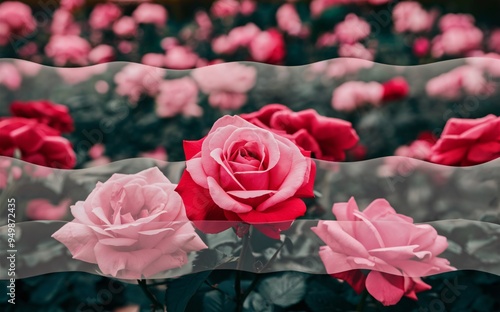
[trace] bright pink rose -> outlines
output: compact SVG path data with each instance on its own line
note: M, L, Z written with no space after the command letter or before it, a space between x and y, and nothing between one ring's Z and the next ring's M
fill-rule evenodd
M252 0L242 0L240 6L240 13L245 16L250 15L254 13L257 7L257 5L256 1Z
M89 24L92 29L99 30L106 29L110 27L116 20L122 16L122 12L120 8L116 5L112 3L103 3L101 4L97 4L92 11L89 17Z
M32 220L60 220L64 218L68 212L71 201L70 199L66 199L55 205L46 199L34 199L29 201L26 207L26 216Z
M90 51L88 57L91 62L95 64L105 63L114 61L115 57L115 53L114 48L108 45L101 44Z
M148 53L144 55L141 60L141 63L145 65L157 67L163 67L165 66L164 62L165 56L164 54L156 53Z
M112 28L114 33L118 36L121 37L132 37L136 35L137 31L137 25L134 19L134 18L127 16L123 16L114 23Z
M199 59L199 56L187 47L181 46L176 46L169 49L166 54L164 60L165 66L170 69L188 69L195 68L197 63Z
M68 132L72 132L74 129L73 120L70 114L67 106L55 103L45 100L40 100L38 101L28 101L24 102L18 101L13 102L10 106L10 111L13 116L33 119L54 129L63 133Z
M160 117L164 118L173 117L179 114L186 116L201 116L203 110L197 105L198 101L198 89L196 83L189 77L185 77L179 79L165 80L160 83L159 88L159 92L156 98L156 114Z
M431 225L425 224L413 224L412 218L397 213L385 199L376 199L361 213L353 197L346 203L334 204L332 211L338 221L319 221L317 227L310 228L328 245L320 247L319 253L328 274L347 281L359 294L366 288L371 295L385 306L394 305L404 296L417 300L416 293L430 289L429 285L422 281L421 277L454 270L447 259L436 257L448 248L447 238L439 235ZM367 276L360 270L370 270Z
M450 118L444 128L440 138L433 147L429 160L434 163L451 166L469 166L484 163L500 157L500 117L489 115L485 117L476 119L468 119Z
M382 101L392 101L399 100L404 98L408 95L409 91L409 86L406 80L402 77L396 77L382 84L383 90Z
M45 51L48 57L53 58L55 65L59 66L63 66L69 63L84 66L88 64L88 55L91 50L90 44L84 39L80 37L71 35L53 35L46 46Z
M358 58L370 61L374 61L374 52L372 49L368 49L362 44L358 42L359 43L349 44L341 44L338 50L338 53L340 57Z
M286 52L285 47L285 43L283 37L281 33L274 29L269 29L269 30L260 32L251 42L249 47L249 51L251 56L255 61L268 63L269 64L280 64L284 60Z
M395 29L397 33L408 32L417 33L429 31L432 27L435 19L435 14L428 12L422 7L420 3L412 1L405 1L397 4L394 8L392 15Z
M449 30L454 28L465 29L473 28L474 26L475 20L473 16L468 14L456 14L450 13L442 16L439 22L439 27L442 32L445 32Z
M280 29L292 36L298 36L302 29L302 22L294 5L290 3L285 3L277 10L276 15L277 24Z
M164 6L158 4L148 3L142 3L135 9L132 15L135 20L138 24L153 24L159 27L165 27L166 25L168 15L167 11Z
M217 0L212 4L211 9L211 14L216 17L221 18L229 17L234 16L239 13L240 5L237 0Z
M449 72L440 75L431 79L427 82L426 89L427 94L431 97L436 97L451 100L455 100L459 98L463 95L478 95L490 93L492 90L491 86L487 81L481 69L471 65L465 65L456 68Z
M70 169L74 167L76 163L76 157L70 142L66 139L60 136L60 133L56 130L38 122L32 119L14 117L12 118L5 118L0 120L0 155L9 157L13 157L16 150L20 151L22 160L35 164L48 167L66 169Z
M59 9L54 12L53 19L51 25L51 34L56 35L74 35L78 36L81 31L80 26L76 23L74 21L73 15L69 10Z
M0 24L7 25L10 33L15 34L21 36L26 36L33 32L36 28L36 21L32 15L32 9L27 5L17 1L6 1L0 4Z
M379 5L386 4L392 0L313 0L310 5L310 9L313 17L317 17L323 13L327 9L333 6L339 5L352 4L364 4Z
M429 54L430 46L430 41L426 38L422 37L418 37L413 43L413 53L418 57L424 57Z
M9 43L10 37L10 30L8 25L2 22L0 22L0 46L4 46Z
M367 104L378 105L382 99L384 91L382 84L374 82L348 81L334 89L331 104L334 109L340 111L352 111L363 105Z
M10 63L3 62L1 63L0 64L0 85L4 85L6 87L11 90L18 90L22 83L22 77L15 65L14 65Z
M132 106L136 104L142 94L146 94L153 97L158 93L160 83L162 82L166 72L166 70L140 64L129 64L122 68L122 70L116 74L114 80L117 85L116 93L122 96L127 96L131 102Z
M475 27L474 27L464 29L460 28L452 28L434 38L432 42L432 47L431 52L432 56L438 58L444 55L448 55L452 56L463 55L474 50L481 48L483 38L483 34L481 30Z
M209 233L216 233L242 222L253 225L265 234L278 240L280 232L289 228L294 220L305 213L307 207L300 197L313 197L313 187L315 176L315 163L290 140L254 125L237 116L224 116L216 122L206 137L198 141L184 141L184 149L187 161L187 167L182 176L177 189L184 201L188 217L203 231ZM227 221L219 223L203 221L212 221Z
M235 51L240 47L230 40L229 36L225 35L221 35L213 40L212 43L212 49L215 53L220 54L231 54L235 52Z
M268 104L256 112L239 115L244 119L262 128L267 129L285 137L296 143L299 147L311 153L311 157L323 160L332 161L341 161L345 160L345 151L352 148L358 143L359 139L351 123L340 119L324 117L320 115L313 109L309 109L298 112L294 112L284 105L278 104Z
M228 34L228 39L232 42L237 46L245 47L249 45L260 32L260 30L254 23L249 23L245 25L233 28Z
M138 279L151 277L163 271L181 267L188 262L187 253L207 248L187 218L181 197L174 191L175 187L156 166L135 174L115 174L104 183L98 182L96 187L84 201L79 201L71 207L71 212L75 218L51 236L64 244L76 259L90 263L96 263L103 274L123 279Z
M61 0L60 3L60 7L65 10L69 11L73 11L78 9L82 7L85 3L85 0Z
M339 23L335 27L335 34L338 41L342 43L353 44L369 36L371 31L370 26L365 20L360 18L356 14L351 13L346 16L344 21Z

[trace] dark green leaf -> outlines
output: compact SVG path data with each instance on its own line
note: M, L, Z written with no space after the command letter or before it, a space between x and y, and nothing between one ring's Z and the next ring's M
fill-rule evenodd
M191 274L174 279L167 283L167 289L165 293L165 302L168 312L184 312L187 305L189 301L203 282L207 279L211 272L212 271L202 271L202 272Z

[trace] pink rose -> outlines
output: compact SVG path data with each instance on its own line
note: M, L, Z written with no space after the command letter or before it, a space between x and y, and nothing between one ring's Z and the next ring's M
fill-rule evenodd
M240 6L240 13L245 16L250 15L254 13L257 7L257 5L256 1L252 0L242 0Z
M345 57L362 59L370 61L374 61L374 52L372 49L368 49L362 44L358 42L357 43L351 44L342 44L339 46L338 53L340 57Z
M107 64L101 64L97 65L84 67L62 68L56 68L56 71L66 84L73 85L83 82L87 80L96 75L104 73L107 69Z
M0 85L4 85L6 87L10 90L18 90L22 83L22 77L15 65L11 64L12 63L1 62L0 65Z
M162 146L158 147L154 150L140 153L139 156L142 157L151 158L156 160L160 162L166 162L167 160L167 153L166 151Z
M223 110L236 110L242 107L246 103L247 99L247 95L243 93L238 93L219 91L221 92L214 92L210 93L208 101L211 106L219 108Z
M72 35L53 35L46 46L45 51L48 57L53 58L55 65L59 66L63 66L69 63L82 66L88 65L88 55L91 50L90 44L84 39L80 37Z
M63 219L66 215L71 202L71 200L69 199L62 200L60 203L55 205L46 199L34 199L29 201L26 207L26 216L32 220L59 220Z
M203 92L208 94L214 92L246 93L253 88L256 82L257 74L256 68L252 66L249 66L237 63L225 63L221 64L215 65L194 69L191 73L191 75Z
M365 68L369 68L373 67L374 63L373 62L361 59L349 58L340 58L338 59L330 60L326 69L325 74L328 77L335 77L340 78L350 74L356 73L360 70Z
M320 48L329 47L333 46L337 44L337 35L333 32L326 32L319 36L316 42L316 47Z
M260 32L260 30L254 23L249 23L245 25L233 28L228 34L229 39L234 45L244 47L248 46L253 40Z
M159 27L166 27L167 18L168 14L166 9L162 5L150 3L142 3L135 9L132 15L135 20L137 24L153 24Z
M300 197L313 197L313 186L315 175L315 163L298 149L295 143L283 137L249 123L237 116L224 116L216 122L206 137L198 141L184 141L184 149L187 159L186 168L176 189L184 200L188 217L195 222L195 226L208 233L216 233L226 229L240 222L251 224L268 236L278 239L280 231L288 229L294 220L305 213L306 206ZM234 222L203 223L210 220L229 221Z
M463 29L468 29L474 27L475 20L473 16L469 14L456 14L450 13L442 16L439 22L439 27L442 32L445 32L449 30L454 28Z
M151 277L166 270L181 267L188 262L187 253L207 248L196 232L186 216L184 205L180 196L174 191L175 187L161 172L156 166L135 174L115 174L104 183L98 182L96 187L84 201L79 201L71 207L71 212L75 218L51 236L64 244L72 254L74 259L97 264L103 274L123 279L138 279Z
M5 46L8 42L9 44L10 34L10 30L8 25L2 22L0 22L0 46Z
M456 100L465 94L478 95L491 92L492 88L485 78L481 69L471 65L465 65L456 68L449 72L440 75L431 79L427 82L426 89L427 94L431 97L436 97L451 100Z
M19 179L22 175L22 169L16 166L12 166L12 162L11 159L0 157L0 189L2 189L6 187L7 186L7 182L9 182L9 175L12 175L13 180L14 179Z
M450 118L446 124L440 137L436 144L432 147L431 155L429 160L434 163L450 166L469 166L484 163L500 157L500 117L495 116L490 114L482 118L474 119L468 119Z
M6 1L0 4L0 24L7 25L9 33L15 34L21 36L26 36L33 32L36 28L36 21L32 15L32 9L27 5L17 1Z
M60 3L60 7L65 10L70 11L74 11L80 8L85 4L85 0L61 0Z
M211 8L211 12L213 16L220 18L222 18L234 16L239 13L240 4L235 0L217 0L212 4Z
M349 81L335 88L333 92L331 105L334 109L340 111L352 111L363 105L368 103L374 105L378 105L382 98L384 90L382 84L374 82Z
M134 19L134 18L127 16L123 16L114 23L112 28L114 33L118 36L121 37L132 37L136 35L137 31L137 25Z
M102 44L98 46L91 50L88 56L89 60L94 64L97 64L110 62L114 61L115 57L115 55L114 48L108 45L107 45Z
M175 115L180 114L186 116L201 116L203 110L197 105L198 95L198 89L195 82L189 77L185 77L179 79L165 80L160 83L159 88L159 92L156 98L156 114L160 117L164 118L177 116Z
M302 29L302 22L300 18L294 5L290 3L286 3L279 7L276 13L276 18L279 28L290 35L294 36L298 36Z
M191 51L188 47L180 46L176 46L169 49L166 54L164 60L165 66L170 69L190 69L196 67L199 58L197 54Z
M22 60L15 60L14 63L17 68L20 72L26 76L34 77L35 76L39 73L42 68L42 65L37 63L30 62Z
M79 25L75 23L72 13L70 11L59 9L54 12L53 19L51 25L51 33L54 35L79 35L81 30Z
M430 41L426 38L422 37L418 37L413 43L413 53L418 57L424 57L429 53L430 47Z
M269 30L260 32L252 41L250 44L249 49L251 57L256 61L261 62L272 64L280 64L284 59L286 53L285 48L285 43L283 37L281 33L274 29L269 29Z
M213 29L213 25L211 20L208 14L204 11L198 11L195 15L195 20L199 28L198 27L197 34L197 38L200 40L204 40L208 39Z
M492 51L497 52L495 53L500 53L500 29L496 29L492 31L490 36L488 40L488 48Z
M417 33L429 31L432 27L435 19L435 14L428 12L422 7L420 3L412 1L405 1L399 3L394 7L392 15L395 29L397 33L408 32Z
M356 14L351 13L346 16L344 21L339 23L335 27L335 32L336 38L339 42L343 43L352 44L357 42L369 36L371 31L370 26L365 20L360 18Z
M99 30L106 29L110 27L116 20L122 16L121 9L116 5L112 3L104 3L100 4L97 4L92 11L89 17L89 24L92 29Z
M114 80L117 85L116 93L122 96L127 96L131 102L132 106L136 104L142 94L146 94L153 97L158 93L160 83L163 81L166 71L162 69L154 67L138 64L129 64L122 68L121 71L116 74Z
M164 67L164 63L165 55L158 53L148 53L144 55L141 60L141 63L145 65L157 67Z
M447 259L436 257L448 248L447 238L439 235L432 226L425 224L413 224L412 218L397 213L385 199L376 199L361 213L353 197L348 202L335 204L332 209L337 221L319 221L317 227L310 228L328 245L320 247L319 254L325 266L327 273L346 281L359 293L366 288L371 295L385 306L396 304L404 296L417 300L416 293L430 289L429 285L422 281L421 277L454 270ZM360 270L370 270L367 276Z
M93 159L97 159L103 156L105 151L105 145L104 145L100 143L93 145L88 151L88 155Z
M483 38L483 34L480 29L470 26L472 27L466 28L454 27L449 29L440 35L437 36L433 39L431 52L432 56L438 58L444 55L463 55L467 53L481 48Z
M489 73L493 77L500 77L500 55L496 53L489 53L485 54L482 52L477 55L474 55L474 57L470 57L466 59L467 64L472 65L483 71Z

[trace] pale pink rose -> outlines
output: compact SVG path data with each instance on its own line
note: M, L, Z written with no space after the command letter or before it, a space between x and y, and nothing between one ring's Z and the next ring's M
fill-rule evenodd
M97 4L92 11L89 17L89 24L92 29L99 30L106 29L110 27L116 20L122 16L122 12L120 8L116 5L112 3L103 3L101 4Z
M186 214L182 199L175 191L176 186L169 181L156 166L135 174L115 174L104 183L99 182L85 201L79 201L71 207L71 212L75 218L51 236L64 244L72 254L74 259L97 264L102 274L124 279L135 279L148 278L167 270L181 267L189 261L186 253L208 248L196 233Z
M32 220L60 220L64 218L68 212L71 201L70 199L65 199L55 205L46 199L34 199L29 201L26 207L26 216Z
M212 4L211 9L211 14L216 17L221 18L229 17L234 16L239 12L240 8L240 4L235 0L217 0Z
M466 63L472 65L483 71L488 73L493 77L500 77L500 55L495 53L490 53L484 54L484 52L479 53L481 54L477 54L473 57L466 58Z
M164 6L158 4L148 3L142 3L135 9L132 15L135 20L138 24L153 24L159 27L165 27L166 25L168 15L167 11Z
M374 63L363 59L349 58L340 58L329 61L328 65L324 74L328 77L337 78L345 77L347 75L355 73L362 69L369 68L373 67Z
M10 63L2 62L0 64L0 85L4 85L7 88L11 90L18 90L22 83L22 76L15 65Z
M84 67L66 68L56 68L56 71L59 75L64 81L64 82L68 84L73 85L86 81L92 77L104 73L107 69L107 64L100 64L96 65Z
M105 151L105 145L100 143L93 145L88 151L88 155L93 159L97 159L103 156Z
M26 36L33 32L36 28L36 21L32 15L32 11L30 7L22 2L16 1L6 1L0 4L0 23L8 26L9 31L10 33L22 36Z
M429 140L417 139L409 145L400 146L394 151L394 156L401 156L399 157L391 157L384 159L384 164L378 168L378 175L384 177L388 177L398 175L407 176L419 166L419 162L415 160L427 160L431 156L432 146L435 144Z
M334 89L331 104L334 109L340 111L352 111L363 105L368 104L377 105L381 102L384 92L383 84L376 82L348 81Z
M113 31L117 36L124 37L132 37L136 35L137 31L137 25L134 19L134 18L128 16L124 16L119 19L113 24Z
M441 17L439 23L439 27L442 32L445 32L451 29L457 28L462 29L466 29L474 27L475 20L473 16L469 14L456 14L450 13Z
M245 16L253 14L255 12L257 5L256 1L252 0L242 0L240 6L240 13Z
M211 92L208 101L211 106L219 108L223 110L236 110L240 108L245 104L247 100L247 96L245 93L223 92Z
M26 76L33 77L37 75L39 73L43 66L41 64L20 60L15 60L14 63L17 68L20 72Z
M420 3L413 1L405 1L399 3L395 6L392 14L394 25L395 31L399 33L406 32L418 33L423 32L429 31L431 29L435 19L435 14L428 12L422 7Z
M180 79L166 80L162 81L159 86L159 92L156 98L156 113L159 117L166 118L173 117L179 114L186 116L201 116L203 110L197 105L198 93L198 89L196 83L189 77L185 77Z
M165 64L164 63L165 55L158 53L148 53L144 55L141 60L141 63L145 65L157 67L164 67Z
M50 58L52 58L56 66L63 66L69 64L67 63L84 66L88 64L88 55L91 51L91 47L88 41L80 37L71 35L52 35L49 41L45 48L46 55Z
M318 38L316 42L316 47L320 48L329 47L333 46L337 44L337 35L333 32L326 32L328 33L324 33L320 36Z
M344 21L340 23L335 26L335 32L337 40L342 43L352 44L357 42L369 36L371 31L370 26L365 20L360 18L356 14L351 13L346 16Z
M491 85L487 81L481 69L471 65L465 65L456 68L449 72L440 75L431 79L427 82L426 89L428 96L451 100L455 100L459 98L463 95L478 95L491 93L492 89Z
M361 213L353 197L346 203L338 203L333 205L332 211L338 221L319 221L317 226L310 229L327 244L320 247L319 254L324 264L327 273L345 280L359 293L366 289L377 300L386 306L396 304L404 296L417 300L416 293L432 288L422 281L421 277L454 270L447 259L438 257L448 246L446 237L438 235L437 231L429 224L414 224L412 218L397 213L385 199L376 199ZM362 270L370 270L367 276Z
M123 54L127 54L131 53L134 47L134 46L131 41L123 40L119 42L118 46L118 50Z
M89 60L94 64L97 64L111 62L115 59L115 53L114 48L108 45L102 44L98 46L91 50L88 56Z
M432 47L431 52L432 56L438 58L444 55L450 55L452 56L463 55L473 50L480 49L484 35L480 29L473 27L465 29L457 28L452 28L434 38L432 42Z
M163 50L167 51L172 48L178 46L179 46L179 42L177 38L175 37L166 37L161 40L160 44Z
M54 13L51 25L51 33L54 35L79 35L81 31L80 26L74 22L73 14L69 11L64 9L57 9Z
M492 51L499 53L500 53L500 29L496 29L492 31L488 40L488 48Z
M195 16L195 20L198 26L197 34L197 38L200 40L207 40L212 32L213 28L212 22L208 14L204 11L198 11Z
M95 82L94 88L98 93L103 94L107 93L109 90L109 85L107 81L103 80L99 80Z
M154 150L140 153L139 156L142 157L150 158L154 159L158 161L157 164L161 165L161 162L166 162L168 156L166 151L165 148L161 147L158 147Z
M9 175L12 175L11 179L16 179L16 180L20 178L22 174L22 169L16 166L12 167L12 163L11 159L0 157L0 189L2 189L6 187L8 182L9 182Z
M357 58L372 61L374 60L374 51L371 49L366 48L364 45L358 42L359 43L349 44L343 44L339 46L338 53L340 57L342 57Z
M245 25L233 28L228 34L229 40L235 45L244 47L248 46L261 31L254 23L249 23Z
M10 34L10 29L8 25L2 22L0 22L0 46L5 46L8 42L9 44Z
M78 9L82 7L85 3L85 0L61 0L60 3L60 7L65 10L69 11L73 11Z
M164 58L164 63L167 68L174 69L190 69L196 67L197 62L199 58L197 54L191 51L189 47L179 46L175 46L168 50Z
M129 64L124 67L115 76L114 80L117 85L116 89L116 93L122 96L127 96L133 106L136 104L142 94L146 94L153 97L158 93L160 84L163 80L167 70L140 64Z
M211 45L214 52L218 54L231 54L235 52L239 47L239 46L233 43L229 38L229 36L225 35L221 35L213 40Z
M90 168L95 167L104 166L110 163L111 161L111 159L109 157L105 156L101 156L101 157L94 159L85 163L84 162L83 168Z
M207 94L215 92L244 93L248 92L249 90L253 88L256 82L257 72L255 67L244 65L237 63L224 63L195 69L191 73L191 75L203 92Z
M276 17L277 23L279 28L290 35L294 36L298 36L302 29L302 22L300 18L294 5L290 3L285 3L278 9L276 13Z

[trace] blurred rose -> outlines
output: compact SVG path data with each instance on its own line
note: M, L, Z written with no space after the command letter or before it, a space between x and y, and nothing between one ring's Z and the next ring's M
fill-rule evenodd
M420 3L412 1L405 1L397 4L396 5L393 10L392 16L395 30L399 33L406 32L418 33L423 32L429 31L432 27L435 19L435 14L428 12L422 7Z
M165 55L158 53L146 53L142 58L141 63L145 65L159 67L164 67L165 65L164 63Z
M334 109L340 111L352 111L363 105L368 103L374 105L378 105L382 99L384 91L382 84L375 82L348 81L334 89L331 104Z
M90 52L88 57L91 63L97 64L111 62L115 60L115 55L114 48L108 45L102 44L101 44L90 51Z
M8 25L2 22L0 22L0 46L4 46L5 45L9 42L10 36L10 30Z
M279 28L290 35L295 36L299 35L302 29L302 22L300 18L294 5L290 3L286 3L282 5L279 8L276 13L276 18Z
M215 53L220 54L231 54L235 52L238 48L239 46L237 45L229 39L229 36L223 35L222 35L212 40L212 49Z
M450 166L470 166L484 163L500 157L500 117L495 116L490 114L483 118L471 119L450 118L447 122L439 139L432 149L429 160L434 163Z
M394 156L401 156L399 157L389 157L384 160L384 164L378 168L378 172L379 176L386 177L398 175L407 176L415 169L419 166L419 163L414 160L427 160L431 154L431 149L435 142L435 141L421 139L417 139L409 145L404 145L397 148L394 153ZM406 158L399 158L404 157Z
M103 156L105 151L105 145L100 143L94 145L89 149L88 154L92 159L97 159Z
M107 64L99 64L97 65L84 67L62 68L56 68L56 71L62 78L66 84L74 85L85 81L96 75L102 74L102 73L106 72L107 68Z
M17 1L6 1L0 4L0 24L7 25L9 33L12 33L21 36L26 36L33 32L36 28L36 21L32 15L32 9L27 5Z
M42 166L65 169L70 169L74 167L76 163L76 157L69 141L59 135L58 131L43 124L38 123L36 120L16 117L0 119L0 155L4 156L13 157L15 150L19 150L21 155L21 160Z
M123 40L119 42L118 46L118 50L123 54L127 54L131 53L134 47L133 43L132 42L125 40Z
M134 18L128 16L124 16L119 19L113 24L113 31L117 36L124 37L132 37L136 35L137 31L137 25L134 19Z
M216 17L221 18L229 17L234 16L238 14L240 5L237 0L217 0L212 4L211 9L211 14Z
M65 10L69 11L73 11L80 8L85 4L85 0L61 0L60 3L60 7Z
M253 40L260 32L260 30L254 23L249 23L245 25L233 28L228 34L228 37L231 42L237 46L247 47Z
M474 27L475 20L473 16L468 14L455 14L452 13L443 15L439 22L439 27L442 32L445 32L451 29L457 28L460 29L468 29Z
M392 101L399 100L407 96L409 92L409 86L406 80L402 77L396 77L382 84L383 90L382 101Z
M356 14L351 13L346 16L344 21L339 23L335 27L335 34L338 41L342 43L352 44L361 40L369 36L371 31L370 26L365 20L360 18Z
M244 119L259 127L272 131L289 139L294 142L301 148L307 151L311 152L311 157L328 161L343 161L345 158L345 151L354 147L359 140L358 136L353 128L351 123L340 119L324 117L320 115L313 109L309 109L297 112L294 112L284 105L278 104L267 104L257 112L239 115Z
M26 210L26 215L29 219L34 220L60 220L64 218L68 212L71 201L70 199L63 199L60 203L55 205L46 199L32 199L27 203Z
M94 159L83 164L83 168L90 168L95 167L104 166L110 163L111 161L111 159L109 157L105 156L101 156L101 157Z
M89 17L89 24L92 29L99 30L106 29L110 27L116 20L122 16L121 9L116 5L112 3L102 3L96 5L93 9Z
M157 164L160 165L160 163L159 162L166 162L167 160L167 153L164 147L159 146L161 147L158 147L154 150L140 153L139 156L142 157L151 158L156 160L159 161Z
M10 111L13 116L33 119L54 129L63 133L67 132L68 133L74 131L73 120L66 105L57 104L47 100L39 100L37 101L28 101L24 102L18 101L13 102L10 106Z
M153 24L159 27L165 27L166 25L168 13L164 6L159 4L147 3L142 3L135 9L132 15L135 20L138 24Z
M360 43L355 43L353 44L341 44L338 50L338 53L340 57L358 58L370 61L374 61L374 51L370 49L368 49L363 45Z
M269 30L260 32L252 41L250 44L249 49L251 56L255 61L268 63L271 64L280 64L284 60L286 51L285 48L285 43L283 37L281 33L274 29L269 29Z
M330 60L326 68L325 75L329 77L335 78L340 78L350 74L355 73L364 68L369 68L373 67L374 63L366 60L353 58L340 58L338 59Z
M159 88L159 92L156 98L156 114L160 117L164 118L173 117L179 114L186 116L201 116L203 110L197 105L198 93L198 89L195 82L189 77L185 77L179 79L165 80L160 83Z
M479 69L488 73L493 77L500 77L500 55L496 53L489 53L485 54L482 52L473 56L475 57L470 57L466 59L467 64L472 65ZM493 85L491 90L493 92Z
M431 286L423 282L421 277L454 270L447 259L437 257L448 248L447 238L439 235L431 225L425 224L413 224L412 218L397 213L385 199L376 199L361 213L353 197L346 203L340 203L334 204L332 211L338 221L319 221L317 227L310 228L328 245L320 247L319 254L325 266L327 273L337 278L342 279L349 283L358 294L365 289L377 300L386 306L394 305L400 301L403 296L417 300L416 293L430 289ZM367 276L362 270L370 270Z
M33 77L37 75L40 71L42 69L42 65L40 64L22 60L15 60L14 63L18 70L23 74L27 76Z
M440 75L431 79L427 82L426 89L427 94L431 97L436 97L451 100L455 100L464 94L479 95L491 93L492 89L491 86L484 77L482 70L474 66L469 65L465 65L456 68L449 72Z
M75 22L72 14L69 10L59 9L54 12L54 13L51 25L51 34L56 35L79 35L81 31L80 26Z
M38 45L34 42L28 42L21 47L20 47L18 51L18 55L23 59L29 59L36 60L37 57L41 57L38 55L36 55L38 51Z
M0 85L4 85L6 87L11 90L18 90L22 83L22 77L15 65L11 64L12 63L1 62L0 65Z
M166 54L164 58L164 63L167 68L172 69L190 69L196 67L197 62L199 58L197 54L191 51L190 48L182 46L176 46L169 49Z
M210 93L208 100L209 104L213 107L219 108L223 110L236 110L242 107L246 103L247 99L247 95L243 93L239 93L219 91L220 92L214 92Z
M319 48L329 47L333 46L337 44L337 35L333 32L326 32L328 33L323 33L323 34L319 36L316 42L316 46Z
M438 58L444 55L449 55L453 56L466 54L466 53L480 48L483 40L483 33L476 26L471 28L464 29L458 28L452 28L442 34L437 36L433 39L431 52L434 57Z
M177 38L173 37L166 37L161 40L160 44L163 50L167 51L172 48L176 46L179 46L179 41Z
M18 179L21 177L22 173L22 169L16 166L12 166L13 164L11 159L1 158L0 156L0 189L2 189L6 187L9 179L9 175L12 175L13 180L14 179Z
M69 63L76 65L84 66L88 64L88 54L90 53L91 47L89 43L84 39L80 37L71 35L52 35L49 41L45 48L46 55L54 60L55 65L59 66L63 66Z
M212 32L213 28L212 22L208 14L204 11L197 11L195 15L195 20L198 26L197 35L197 39L200 40L207 40Z
M257 5L256 1L252 0L242 0L240 6L240 13L245 16L250 15L254 13L257 7Z
M424 57L428 55L430 48L430 41L426 38L422 37L418 37L413 43L413 53L418 57Z
M499 53L500 53L500 29L496 29L492 31L488 40L488 48L492 51Z
M313 17L317 17L323 13L327 9L330 7L342 4L364 4L379 5L386 4L392 0L313 0L310 5L310 9Z
M131 102L132 106L136 104L142 94L146 94L153 97L158 93L159 85L162 82L166 72L165 70L140 64L128 64L121 69L115 76L114 80L117 85L116 89L116 93L122 96L127 96Z
M156 166L135 174L115 174L104 183L99 182L85 201L79 201L71 207L71 212L75 218L51 236L64 244L72 254L74 259L97 264L103 274L123 279L138 279L151 277L166 270L182 267L188 262L187 253L207 248L196 232L186 216L184 205L180 196L174 191L175 187Z

